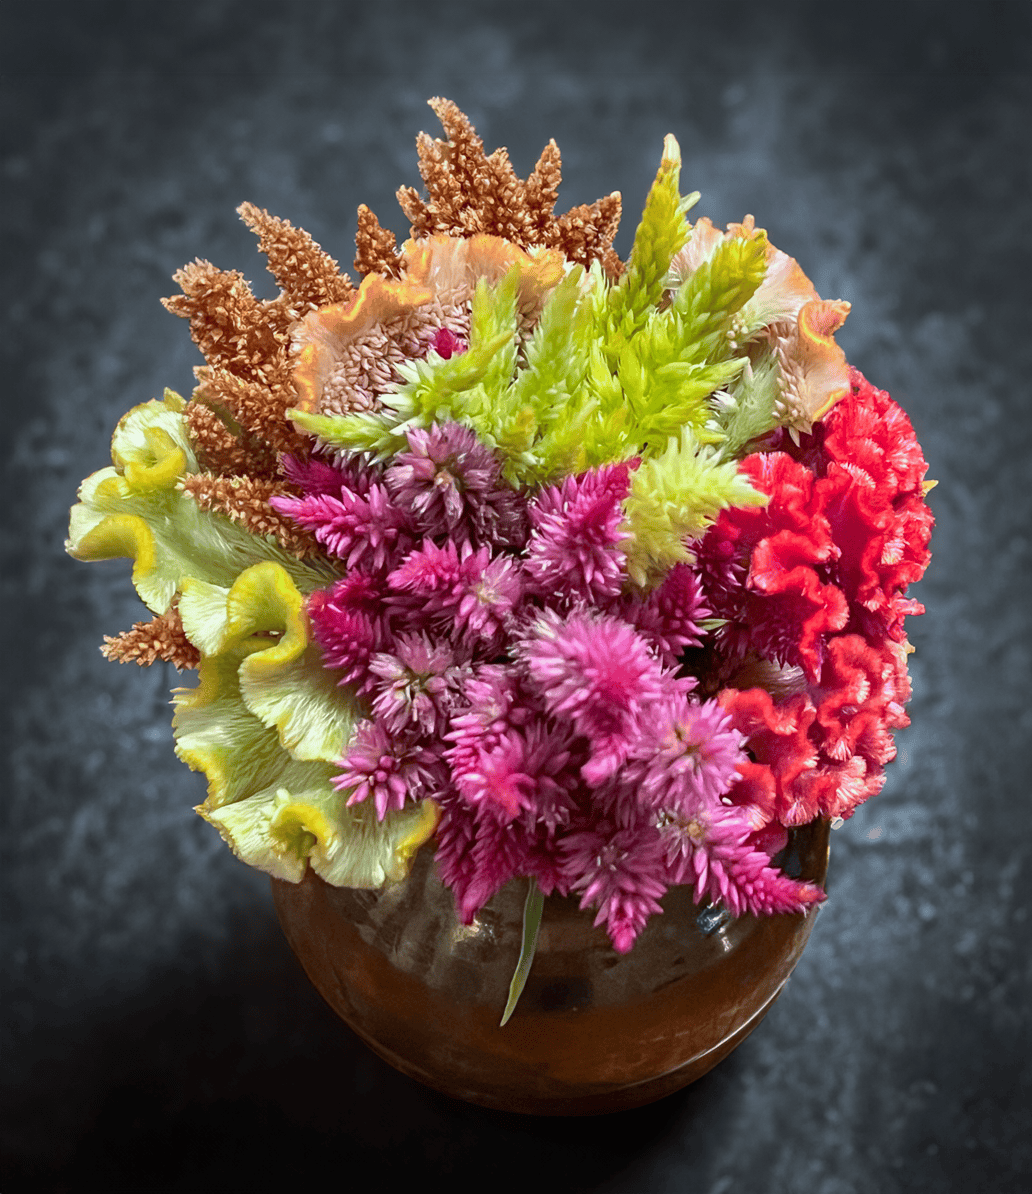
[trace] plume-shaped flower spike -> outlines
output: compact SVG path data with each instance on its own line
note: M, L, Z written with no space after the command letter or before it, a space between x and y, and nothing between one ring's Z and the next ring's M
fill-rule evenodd
M667 817L662 830L667 845L668 882L693 886L696 904L706 895L713 902L723 902L733 915L805 911L825 898L825 893L815 884L796 881L770 866L770 857L756 849L749 839L757 827L754 811L740 807L701 805L693 811Z
M364 495L342 486L339 498L329 494L316 494L303 498L275 497L269 501L278 512L288 515L301 526L313 532L329 553L343 560L347 568L381 572L390 567L410 549L416 537L410 516L396 504L385 486L373 483Z
M533 529L527 550L527 571L538 594L568 607L577 601L603 604L618 596L624 581L626 556L621 548L623 512L622 503L629 491L630 464L622 463L591 470L543 489L530 505L529 514Z
M347 802L349 807L372 799L378 819L382 821L389 810L400 810L408 803L431 797L439 791L446 777L444 768L438 755L413 738L389 734L383 724L377 721L363 721L357 728L339 774L332 781L334 788L350 793Z
M385 474L386 484L399 506L410 514L421 535L433 538L449 536L458 544L521 546L526 536L525 499L502 480L500 463L490 449L480 443L471 429L454 422L407 430L408 450L397 453Z
M521 600L523 585L519 563L512 556L498 555L493 558L487 546L474 551L468 542L459 550L451 539L441 548L426 539L387 579L393 594L391 601L423 626L430 625L449 630L455 639L472 645L484 640L491 642L498 638L509 616Z
M650 916L663 910L657 899L666 891L664 843L656 829L616 829L603 821L595 826L569 835L562 840L562 871L570 880L570 890L581 893L581 908L598 908L595 925L605 924L615 949L622 954L628 952Z
M588 737L593 752L581 771L582 777L591 785L604 781L626 759L640 737L643 718L650 707L668 693L668 682L644 639L623 621L603 615L576 613L565 619L546 609L535 621L517 648L517 656L549 713L572 726L578 734Z

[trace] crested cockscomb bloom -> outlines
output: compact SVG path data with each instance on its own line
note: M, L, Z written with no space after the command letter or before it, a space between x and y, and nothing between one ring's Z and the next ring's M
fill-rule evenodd
M414 729L431 737L439 737L447 727L450 715L457 706L463 704L462 683L469 675L468 654L447 641L431 641L426 635L400 633L392 640L390 652L378 652L369 659L368 670L373 679L370 685L375 695L372 704L373 713L389 733L398 734Z
M625 580L626 555L620 547L623 536L620 529L624 519L622 504L629 491L629 464L608 465L567 479L560 484L545 487L530 504L529 515L533 530L527 548L526 570L537 594L565 605L580 601L602 604L618 596Z
M423 621L468 642L497 639L511 613L522 597L523 585L518 561L507 555L492 556L487 546L475 551L467 542L459 549L450 539L442 548L425 539L421 548L411 552L402 564L388 576L387 582L393 593L391 600L398 608L418 614Z
M313 532L331 555L340 558L347 568L382 572L414 544L416 536L410 516L393 501L389 492L383 485L373 483L364 495L343 487L338 497L321 492L305 498L273 497L270 504L280 513L287 515L304 528Z
M500 461L468 428L453 422L407 430L408 450L397 453L385 473L385 483L400 507L409 513L420 534L435 539L446 535L458 545L469 542L475 545L520 547L526 538L526 499L502 480Z
M651 915L663 911L658 899L666 891L664 842L658 829L644 825L635 829L618 828L603 820L591 828L572 833L561 839L561 871L566 877L571 891L581 894L581 908L597 908L596 925L605 924L616 952L627 953Z
M591 743L591 757L582 769L582 776L590 785L602 782L624 761L640 737L643 717L669 690L668 681L644 639L624 622L610 616L576 613L564 619L548 609L535 619L516 649L533 689L539 694L549 713L570 725Z
M818 814L816 805L806 800L799 782L801 776L818 765L818 752L809 732L817 713L807 694L799 694L777 703L765 689L753 688L742 690L730 688L722 690L718 699L743 737L750 757L738 763L740 778L728 793L733 802L759 808L767 820L775 819L786 825L804 824Z
M735 508L723 511L703 542L699 557L717 561L726 560L728 553L725 543L748 569L742 588L706 593L715 614L729 621L721 636L727 650L743 658L751 647L762 656L802 667L810 679L818 676L828 635L844 628L848 618L848 604L842 590L825 579L827 567L835 563L840 555L811 472L784 453L759 453L743 461L740 467L758 490L772 497L765 508Z
M693 886L696 904L706 896L714 903L721 902L736 916L746 913L803 912L826 896L815 884L796 881L771 866L769 856L754 847L750 839L757 827L753 813L740 807L700 804L696 809L667 819L662 830L666 850L670 882Z
M440 790L446 778L445 770L438 754L411 737L391 735L380 721L365 720L358 725L342 764L342 770L332 781L335 788L349 793L348 806L371 800L374 804L378 819L382 821L389 810L401 810L407 803L431 797Z

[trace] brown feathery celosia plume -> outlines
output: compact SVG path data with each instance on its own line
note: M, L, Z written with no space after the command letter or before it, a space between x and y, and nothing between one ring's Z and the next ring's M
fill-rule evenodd
M266 256L269 269L300 318L310 309L347 301L355 291L350 278L342 273L337 262L316 243L308 233L246 201L237 209L242 219L259 238L259 249Z
M174 603L164 614L156 615L150 622L137 622L131 629L116 636L104 636L104 644L100 649L107 659L124 663L135 662L143 667L160 660L172 663L179 670L196 668L200 660L200 652L186 637L177 607Z
M256 536L273 535L280 545L300 558L323 555L323 551L314 537L291 520L278 514L268 502L272 496L294 496L296 490L284 480L257 479L245 476L217 477L205 474L185 476L181 484L182 491L190 496L202 510L222 513Z
M356 256L354 260L355 268L364 275L372 273L382 274L396 278L400 277L400 265L395 235L390 230L382 228L376 215L363 203L358 209L358 224L356 236Z
M196 260L173 275L185 293L162 301L169 311L189 319L192 337L207 361L207 370L198 373L201 383L184 416L205 469L221 474L244 473L259 476L276 475L276 450L268 441L268 428L286 422L284 412L292 400L291 368L288 358L289 328L297 318L285 293L274 300L259 301L239 271L222 271L207 261ZM260 412L243 407L238 412L235 400L241 392L252 398L264 395ZM242 392L237 385L220 386L217 379L234 378L245 384Z
M525 181L516 176L505 148L486 156L482 142L468 119L452 101L436 98L429 101L449 138L446 142L421 134L417 142L421 172L429 197L424 201L411 186L397 191L398 202L411 222L413 238L443 233L454 236L470 236L482 233L500 236L525 249L540 246L560 249L569 260L588 266L597 258L612 277L619 274L623 267L612 248L621 213L621 198L618 191L589 205L581 205L558 217L553 214L561 175L561 154L553 140L546 146L531 176Z

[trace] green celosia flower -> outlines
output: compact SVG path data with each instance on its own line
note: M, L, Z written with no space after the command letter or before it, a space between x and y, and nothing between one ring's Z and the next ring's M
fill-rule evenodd
M689 428L685 428L679 437L671 437L663 454L643 462L631 476L631 491L624 504L626 515L625 529L629 537L625 547L628 573L638 585L645 586L657 582L675 564L693 559L687 541L699 538L724 507L764 506L768 500L767 496L756 491L738 471L734 461L721 463L715 449L700 445Z

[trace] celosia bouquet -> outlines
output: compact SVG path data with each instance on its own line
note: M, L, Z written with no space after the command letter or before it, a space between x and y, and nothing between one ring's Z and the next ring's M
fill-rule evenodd
M400 247L365 206L359 209L355 284L306 233L246 203L242 208L282 292L259 302L240 275L197 260L176 275L184 293L165 304L186 319L206 361L189 402L171 393L130 410L114 432L112 463L82 484L67 548L77 559L134 558L133 583L155 617L106 642L109 658L200 669L198 686L174 691L176 753L210 782L201 812L246 863L296 883L309 868L331 885L372 888L405 875L413 852L433 837L437 867L466 923L501 886L523 876L538 893L576 894L625 952L673 884L738 913L800 912L824 897L818 886L788 877L773 862L793 825L844 817L880 789L909 694L904 616L922 610L905 592L926 568L931 524L923 456L904 411L849 366L833 338L849 304L821 300L796 261L774 248L750 217L724 231L686 215L698 197L680 195L678 144L669 137L626 264L611 249L620 213L619 194L555 216L560 153L552 141L525 182L500 150L489 155L454 104L433 100L448 139L418 141L426 196L398 191L413 236Z

